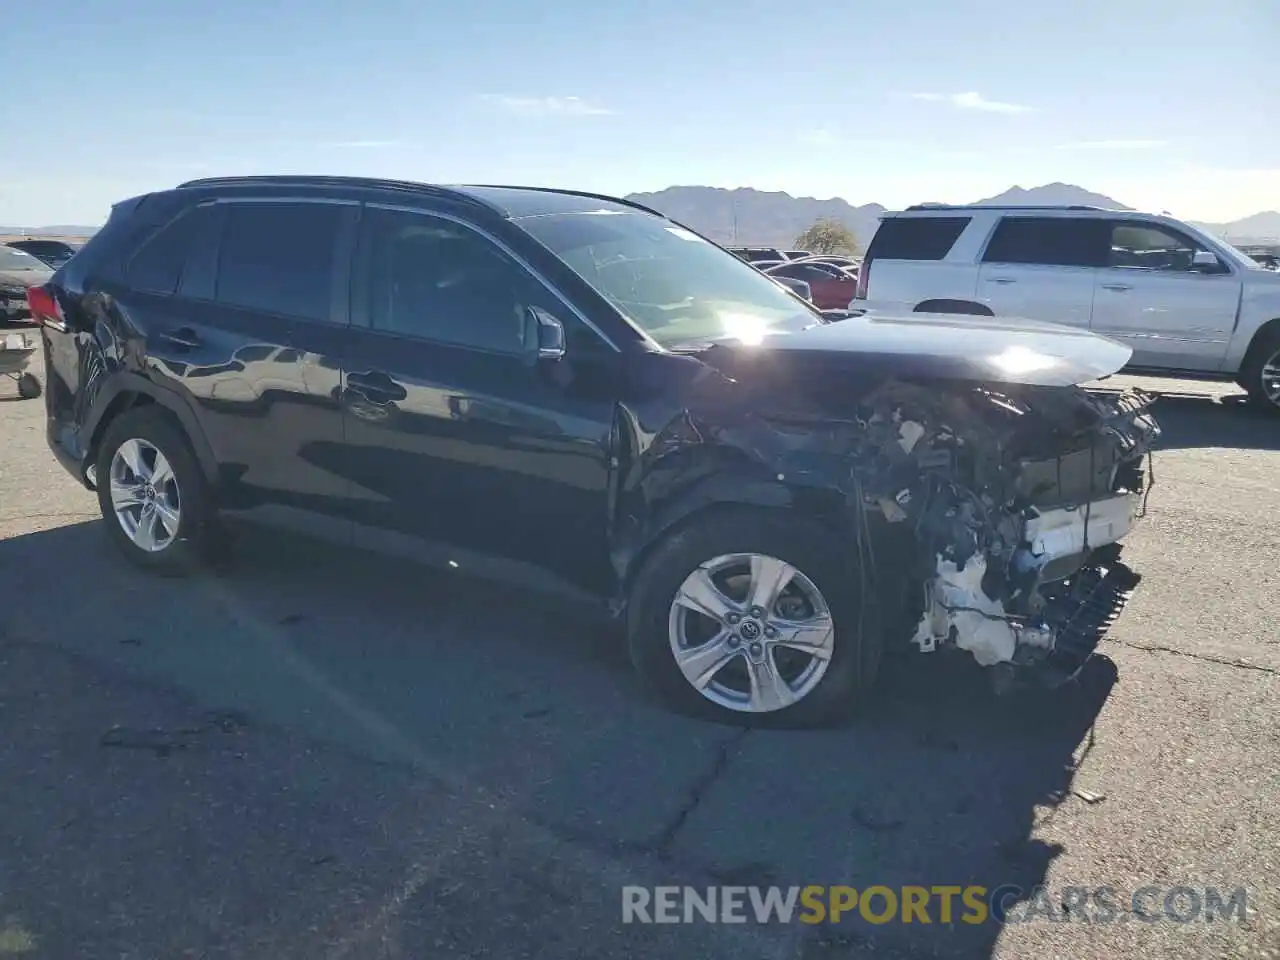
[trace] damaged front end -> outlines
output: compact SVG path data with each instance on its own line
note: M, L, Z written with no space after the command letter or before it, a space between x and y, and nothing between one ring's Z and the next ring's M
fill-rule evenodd
M1152 399L1138 392L1108 393L1076 387L889 382L863 400L859 422L863 439L855 462L863 509L878 512L890 526L909 531L917 546L909 562L911 642L923 653L950 647L968 651L981 666L996 667L999 679L1026 672L1053 686L1076 675L1139 578L1119 561L1119 542L1140 514L1151 483L1150 449L1160 430L1149 410Z

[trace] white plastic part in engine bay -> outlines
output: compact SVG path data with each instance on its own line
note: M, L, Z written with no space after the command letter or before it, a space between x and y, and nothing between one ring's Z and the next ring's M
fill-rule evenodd
M927 586L927 607L911 641L923 652L933 652L941 642L952 640L958 648L970 651L979 665L988 666L1012 660L1019 644L1052 650L1055 636L1047 629L1014 623L1007 619L1003 603L986 595L981 586L988 565L985 557L973 556L960 571L953 561L938 557L935 577ZM1131 528L1139 500L1138 496L1125 493L1078 507L1043 511L1026 522L1023 546L1016 552L1014 562L1023 569L1046 565L1056 559L1077 555L1084 550L1087 515L1087 545L1094 549L1120 540Z
M1132 526L1140 499L1137 494L1121 494L1083 506L1043 511L1027 521L1024 534L1031 565L1044 565L1052 560L1078 554L1085 548L1087 515L1087 544L1095 548L1116 542L1128 533Z

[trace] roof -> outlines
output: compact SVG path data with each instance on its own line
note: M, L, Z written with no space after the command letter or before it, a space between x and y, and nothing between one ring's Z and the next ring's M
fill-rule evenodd
M624 199L586 192L537 187L482 185L439 185L400 180L326 175L256 175L198 179L181 183L178 189L200 187L244 187L283 186L396 192L451 199L455 201L480 205L505 217L516 218L562 213L582 213L605 209L622 212L639 210L661 216L656 211Z
M925 203L910 206L903 212L961 210L1015 210L1040 211L1051 210L1092 211L1108 211L1109 208L1087 205L1050 204L1036 205L1006 204L957 204Z

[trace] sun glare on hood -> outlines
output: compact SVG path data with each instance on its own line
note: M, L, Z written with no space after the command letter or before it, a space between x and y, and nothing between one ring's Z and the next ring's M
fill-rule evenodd
M1053 367L1058 362L1055 358L1022 346L1011 346L1000 353L990 357L990 362L1002 373L1010 375L1021 375Z

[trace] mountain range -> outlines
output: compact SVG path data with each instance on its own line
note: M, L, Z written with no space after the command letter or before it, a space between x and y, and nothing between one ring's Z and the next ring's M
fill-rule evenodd
M721 243L789 248L797 236L819 218L829 218L845 224L864 245L873 235L886 208L876 203L855 206L840 198L822 200L748 188L729 189L699 186L673 186L658 192L629 194L628 199L650 206ZM1027 189L1015 186L998 195L974 202L989 205L1087 205L1119 210L1134 209L1114 199L1071 184L1054 183ZM1280 211L1268 211L1228 223L1195 223L1210 232L1238 243L1280 238Z
M748 188L729 189L701 186L673 186L657 192L629 194L628 199L650 206L721 243L789 248L797 236L819 218L830 218L842 223L865 245L873 235L886 208L874 202L857 207L840 198L822 200ZM1134 209L1114 199L1071 184L1053 183L1027 189L1015 186L998 195L975 202L980 204L1029 205L1085 205L1122 210ZM1255 242L1280 239L1280 211L1265 211L1230 223L1195 223L1199 227L1237 243ZM59 225L34 228L0 227L0 236L85 237L97 232L97 226Z

